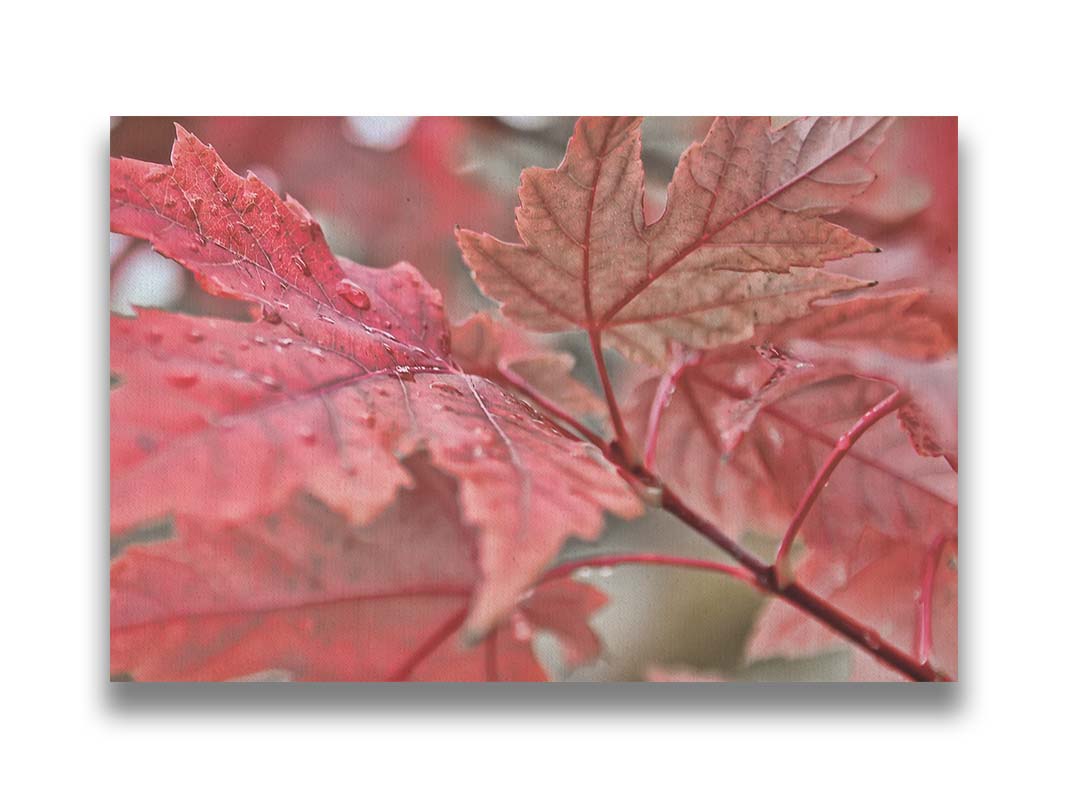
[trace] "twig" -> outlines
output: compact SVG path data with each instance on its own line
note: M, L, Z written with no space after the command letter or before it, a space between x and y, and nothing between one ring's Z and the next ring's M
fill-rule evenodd
M675 354L668 372L663 375L657 387L656 393L650 410L646 430L644 457L644 467L650 471L654 470L661 421L682 375L687 368L697 362L699 356L695 353L683 350Z
M588 336L597 370L611 417L615 433L615 444L619 450L625 467L630 469L641 464L636 455L636 450L629 435L608 373L599 330L589 330Z
M937 537L927 553L924 564L917 607L917 620L915 642L915 649L919 662L925 664L929 662L933 644L933 595L937 570L942 558L945 548L955 537L943 533Z
M751 577L750 583L782 599L821 622L883 663L915 681L943 681L951 679L882 638L877 632L858 621L795 581L787 584L780 582L778 565L766 564L687 504L656 475L634 459L634 448L627 432L606 367L599 330L591 329L588 333L598 373L616 432L616 441L607 454L635 485L642 485L657 497L657 504L687 524L698 533L732 557ZM787 558L789 545L833 469L865 431L904 402L904 397L897 391L870 410L842 437L805 496L790 528L795 529L779 551L779 559ZM733 568L721 569L716 567L714 571L734 573Z
M863 434L875 424L904 404L906 398L901 392L895 391L870 409L844 434L839 438L835 446L806 490L787 528L779 547L774 566L777 583L786 584L792 579L789 557L791 548L803 523L819 495L828 482L832 473Z
M797 582L784 586L778 584L773 566L764 564L753 554L731 539L711 522L689 507L669 487L663 487L663 508L689 524L692 528L710 541L728 552L751 573L760 587L765 591L783 599L849 640L882 662L915 681L940 681L951 680L926 664L921 663L904 651L887 642L876 632L850 616Z

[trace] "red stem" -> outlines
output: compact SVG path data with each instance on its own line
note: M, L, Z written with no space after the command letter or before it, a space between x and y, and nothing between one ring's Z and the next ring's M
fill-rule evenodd
M646 565L669 566L715 572L735 578L757 588L762 588L750 573L741 568L708 560L669 556L657 553L631 553L625 554L596 556L579 559L560 564L547 572L538 581L542 583L566 577L583 568L612 567L630 565Z
M904 651L885 641L879 634L796 582L783 587L777 583L774 567L763 563L753 554L734 541L712 523L690 508L669 488L663 487L663 508L676 516L714 544L727 551L749 571L763 590L782 599L821 622L883 663L915 681L938 681L951 680L926 664L921 663Z
M955 538L947 534L941 533L931 546L925 559L917 609L917 619L915 647L919 663L928 664L933 644L933 595L937 571L947 544Z
M786 584L792 579L789 557L790 551L803 523L821 492L826 486L834 470L864 433L879 421L893 412L905 402L905 397L900 391L895 391L870 409L844 434L839 438L835 446L806 490L789 524L778 549L774 567L776 574L776 582Z
M849 452L848 457L889 476L905 485L910 489L923 494L937 502L955 507L957 504L877 459L853 450ZM771 404L761 412L779 420L809 438L821 442L830 447L835 446L835 440L824 433ZM693 380L736 399L742 400L749 396L746 392L727 383L710 379L707 375L699 374Z
M624 468L631 469L640 464L636 456L636 450L629 435L608 373L599 330L589 330L588 335L596 367L611 417L615 433L615 443L621 454Z
M782 599L818 620L883 663L915 681L939 681L950 680L927 664L921 663L906 652L885 641L879 634L796 582L785 585L780 583L777 565L764 564L761 560L688 505L669 487L662 484L661 480L633 458L634 453L606 367L599 330L593 329L587 332L616 433L616 449L607 454L634 482L654 491L662 508L686 523L698 533L731 556L752 578L749 582ZM798 529L801 522L834 468L864 431L905 401L899 392L895 392L864 415L839 442L816 482L806 496L794 527ZM703 568L735 575L734 568L721 566ZM668 563L659 559L654 563Z
M698 356L692 352L681 351L673 358L670 370L661 377L652 405L650 409L645 440L644 463L646 469L650 471L654 470L655 460L660 429L663 416L669 404L681 376L686 369L697 361Z

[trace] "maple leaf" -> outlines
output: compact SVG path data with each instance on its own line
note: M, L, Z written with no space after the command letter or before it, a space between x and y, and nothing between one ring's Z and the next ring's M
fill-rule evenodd
M947 454L933 443L935 436L927 420L937 413L933 407L955 407L955 368L951 356L956 344L939 323L921 311L926 293L912 290L815 305L807 316L776 326L764 326L753 338L756 352L774 371L754 393L730 408L729 419L723 423L722 436L727 452L733 449L764 407L803 388L839 375L856 375L891 382L914 399L900 409L899 418L913 432L912 441L923 456ZM719 350L714 357L718 364L732 363L743 369L752 356L744 347ZM938 414L939 431L944 441L955 440L955 414L950 421ZM936 393L926 384L930 376L938 376Z
M836 556L828 564L828 554L817 551L807 553L797 568L797 578L847 613L861 619L886 640L912 653L921 649L922 626L931 626L925 635L931 652L924 654L936 668L955 676L957 669L957 618L958 596L953 537L929 534L902 539L868 527L862 532L844 565ZM785 603L775 602L759 617L746 648L749 660L778 656L793 658L816 654L845 644L839 637ZM901 680L900 675L884 666L865 651L853 647L852 681Z
M457 218L476 220L487 229L506 230L510 209L478 179L457 169L470 145L471 139L485 124L476 118L448 117L421 117L414 121L402 146L386 152L361 146L353 138L350 121L343 117L183 117L183 125L204 141L212 143L236 172L252 169L276 189L282 187L322 219L334 245L369 265L390 264L398 253L419 267L420 273L445 293L451 312L468 307L470 292L458 290L453 231ZM153 161L165 158L173 140L173 127L158 118L126 120L112 133L112 153Z
M574 357L568 353L539 348L522 331L483 313L471 316L452 329L451 349L454 359L466 372L483 376L499 383L528 385L562 408L577 415L605 416L606 410L603 400L586 385L571 374L575 364Z
M599 533L605 509L624 517L641 513L640 502L594 448L578 441L494 383L462 372L449 356L448 327L438 296L409 264L376 271L333 256L318 225L294 199L283 200L254 176L240 177L228 169L213 150L179 127L170 167L124 159L112 161L112 231L150 240L155 249L191 270L207 291L252 303L252 322L208 319L145 311L112 322L112 367L121 384L112 393L112 528L120 533L148 520L172 514L215 529L271 514L304 489L356 523L378 516L412 480L400 460L423 448L429 451L436 466L457 479L464 518L479 529L480 583L467 625L472 633L485 633L550 561L568 535L591 539Z
M631 356L663 362L671 341L705 349L747 339L756 324L776 322L805 314L811 301L862 286L864 282L816 269L828 261L875 249L871 245L819 216L839 210L874 179L865 165L891 121L883 118L802 118L775 130L767 118L717 118L703 142L691 146L681 158L670 185L664 214L651 225L644 220L639 121L633 118L581 118L560 166L553 170L534 168L523 171L515 220L522 244L507 244L487 235L459 229L457 239L481 289L502 302L503 314L540 332L582 329L599 334Z
M768 365L752 351L747 372L731 359L720 363L710 353L680 373L672 401L661 418L656 463L658 472L690 502L735 537L750 532L782 536L810 483L841 436L859 417L892 391L883 384L842 375L810 385L765 406L732 452L724 446L720 421L727 419L738 401L749 397L765 378ZM847 558L866 524L901 538L926 536L930 531L956 530L955 474L946 463L919 456L899 428L885 422L868 430L848 452L827 486L823 488L802 529L801 538L810 547ZM647 418L658 388L658 377L636 385L628 412L636 436L647 436Z
M587 620L606 600L594 587L566 579L551 580L533 590L492 634L475 647L465 646L460 632L479 578L477 530L463 520L454 482L421 455L404 462L413 484L382 514L366 526L356 526L308 495L296 496L272 514L220 531L190 519L178 518L176 539L128 546L112 563L112 672L143 680L227 680L268 675L306 681L459 680L546 680L531 647L535 631L550 631L559 637L573 666L597 658L599 643Z
M891 356L870 347L844 348L837 344L799 340L794 347L799 354L821 365L823 370L846 370L854 374L894 384L908 398L908 402L899 409L898 417L917 452L929 457L944 457L955 471L958 467L957 404L957 366L955 356L930 363Z

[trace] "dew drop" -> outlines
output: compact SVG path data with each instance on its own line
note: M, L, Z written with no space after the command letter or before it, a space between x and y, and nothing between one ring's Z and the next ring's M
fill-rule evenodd
M357 284L348 278L342 280L337 284L336 289L339 295L355 308L361 310L368 310L371 306L371 301L367 292Z
M302 442L308 445L312 445L315 444L317 438L314 430L307 426L301 426L297 431L298 436Z
M282 338L277 340L277 344L283 347L288 347L293 344L293 339L289 338Z
M430 384L431 388L444 393L456 396L463 396L463 392L448 383L442 382L434 382Z
M282 322L282 318L278 311L274 307L264 304L262 306L262 319L270 324L278 324Z
M581 567L575 572L575 576L581 579L587 579L593 576L593 572L592 568L588 567Z
M204 337L203 333L196 329L191 329L193 330L188 331L186 335L187 340L192 343L199 343L203 341Z
M192 387L198 382L199 376L194 372L186 370L182 370L166 374L165 378L168 383L176 388L184 389Z
M210 294L217 295L222 295L226 294L226 285L214 276L206 275L198 275L197 280L204 290Z
M533 636L533 630L527 619L521 613L514 613L511 618L511 622L512 634L517 641L524 642L529 642Z
M279 391L282 387L279 381L270 375L260 375L256 377L260 384L273 391Z
M291 261L300 270L303 275L310 277L312 273L310 267L302 257L298 255L293 255Z
M267 344L267 340L262 336L256 335L253 340L257 345L264 346Z
M287 319L283 322L285 322L286 326L291 330L298 336L303 336L303 331L301 327L297 322Z
M599 569L597 573L599 577L604 578L609 578L613 575L614 571L612 567L608 566L604 566Z

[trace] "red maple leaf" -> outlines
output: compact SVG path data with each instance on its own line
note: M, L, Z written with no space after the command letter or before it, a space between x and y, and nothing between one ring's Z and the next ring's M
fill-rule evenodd
M955 536L947 534L900 538L867 527L858 538L846 562L821 550L808 553L797 567L796 576L840 608L864 620L880 636L953 676L957 670L957 572L955 564ZM801 657L844 646L841 639L784 603L772 604L759 619L747 646L750 660L776 656ZM860 649L853 648L852 680L900 680L899 674L886 668Z
M472 632L484 633L509 609L570 535L591 539L600 531L604 509L626 517L640 513L640 504L617 473L594 448L571 437L521 401L488 380L462 372L452 360L439 296L406 263L376 271L333 256L318 226L294 199L283 200L254 176L243 178L230 171L212 150L179 127L170 167L123 159L112 161L112 230L150 240L155 248L191 270L208 291L251 303L252 321L205 319L151 312L112 321L112 368L121 383L112 393L112 526L120 534L145 521L171 514L213 530L258 519L282 509L297 492L306 490L356 523L378 516L412 480L401 459L425 448L436 467L456 478L465 521L478 527L480 580L467 623Z
M945 331L940 322L924 313L925 291L904 291L816 305L808 315L797 320L760 330L748 346L719 350L713 358L720 366L732 362L739 371L751 366L752 346L773 370L769 377L754 393L734 406L721 434L728 451L733 448L764 407L803 388L839 375L856 375L893 384L909 399L897 414L920 455L943 456L956 468L956 373L954 336Z
M335 247L368 265L387 265L401 252L435 288L442 290L453 314L469 302L469 292L459 290L458 273L452 232L457 219L475 220L490 229L502 229L508 222L507 206L478 179L461 171L472 137L486 124L475 119L454 117L421 117L414 120L402 145L387 152L359 145L344 117L186 117L181 123L201 139L214 145L230 167L239 172L251 168L275 188L295 196L323 222ZM173 139L173 128L158 117L125 121L112 135L113 153L151 160L164 159Z
M770 535L783 534L809 486L840 437L869 409L893 391L883 384L847 376L831 378L803 388L764 407L734 450L728 450L723 442L721 420L728 419L737 402L751 395L769 369L754 352L747 382L734 361L718 362L711 356L686 368L678 379L673 398L661 418L656 459L656 470L733 536L752 531ZM899 427L885 422L870 429L848 452L840 468L819 495L801 531L804 543L846 561L860 533L868 524L900 538L918 538L956 529L955 474L945 462L920 457ZM634 389L629 417L639 438L646 435L649 412L655 401L659 380L651 378Z
M587 620L606 600L594 587L566 579L548 581L523 598L507 620L474 648L463 642L461 630L479 579L477 530L463 520L454 481L432 466L425 456L415 456L403 464L413 482L387 510L366 526L356 526L309 495L295 496L271 514L220 531L184 516L177 519L177 538L159 543L130 545L112 565L112 670L139 680L215 680L276 678L319 681L446 680L546 680L532 649L532 636L541 629L558 635L572 665L595 659L600 645Z
M606 413L603 400L586 385L571 374L575 364L574 357L570 354L540 347L518 328L480 312L466 319L452 329L452 356L465 371L485 377L502 384L533 388L540 396L549 400L557 407L577 416L603 417Z

